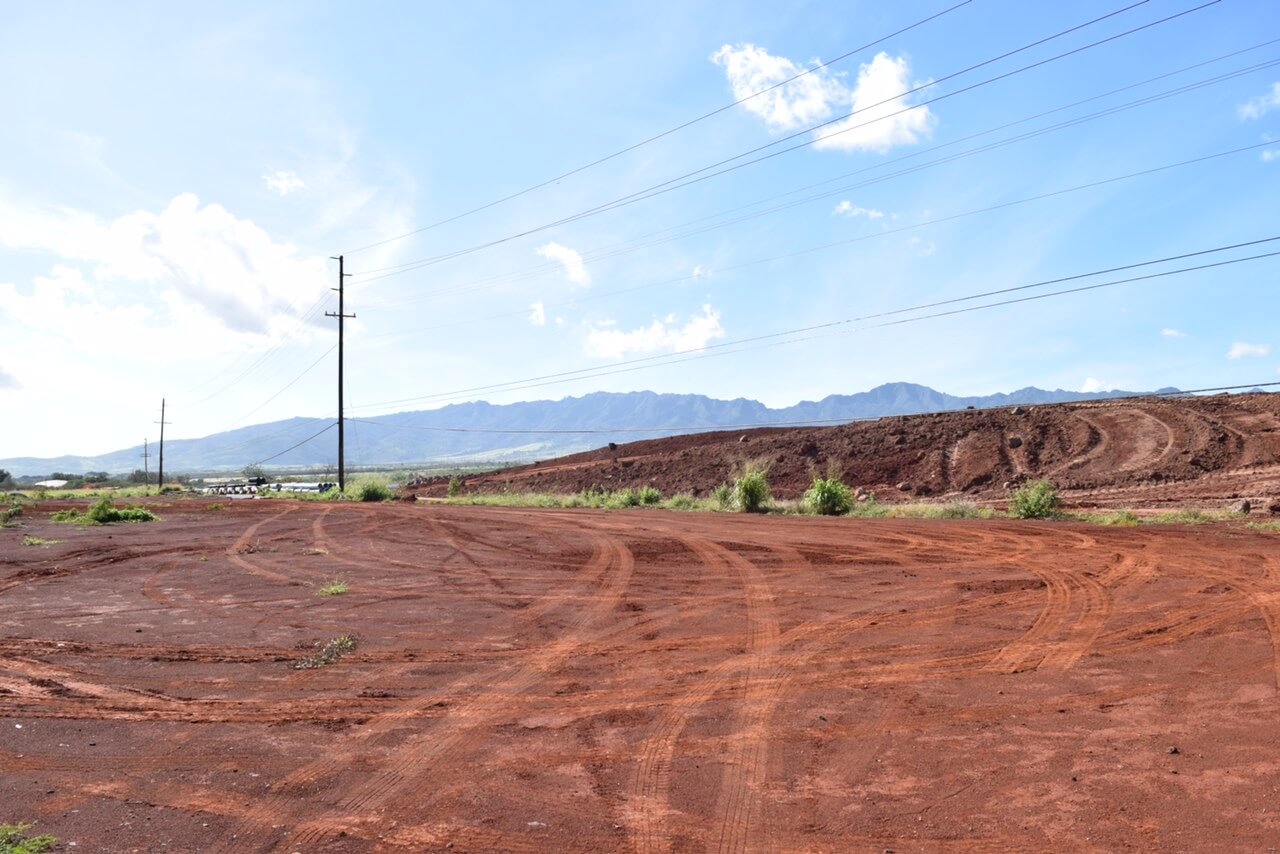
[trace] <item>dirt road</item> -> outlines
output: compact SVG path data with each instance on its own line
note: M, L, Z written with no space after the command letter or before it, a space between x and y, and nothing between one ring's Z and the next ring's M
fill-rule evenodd
M28 512L26 530L0 532L0 821L27 820L86 851L870 850L1266 850L1280 841L1280 729L1276 725L1280 648L1280 537L1233 527L1107 529L1068 523L868 521L639 512L537 511L431 506L238 501L216 511L205 501L175 501L155 524L72 529ZM294 669L321 641L354 634L358 648L323 668ZM340 578L350 592L320 597L319 587ZM66 540L48 547L21 545L31 534Z

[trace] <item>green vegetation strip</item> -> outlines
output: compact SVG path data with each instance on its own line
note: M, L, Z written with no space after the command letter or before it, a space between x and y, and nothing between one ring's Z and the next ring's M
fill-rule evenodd
M58 844L55 837L48 835L31 836L27 833L32 826L28 824L0 824L0 854L40 854L51 850Z
M158 517L146 508L138 507L130 507L118 508L113 505L110 498L104 497L94 504L84 513L71 509L56 512L50 517L54 522L74 524L83 526L108 524L119 522L144 522L155 521Z

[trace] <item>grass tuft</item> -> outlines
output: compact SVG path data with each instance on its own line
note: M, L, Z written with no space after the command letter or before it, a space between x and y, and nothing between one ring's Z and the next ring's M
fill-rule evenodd
M0 854L42 854L57 846L57 839L49 835L30 836L26 833L32 826L28 824L0 824Z
M760 464L751 463L745 465L735 480L733 487L733 504L741 512L756 513L767 512L772 501L772 496L767 477L767 468Z
M850 488L835 477L824 478L815 476L812 485L804 494L802 504L807 511L819 515L835 516L848 514L853 503L853 494Z
M63 540L47 539L36 536L25 536L23 540L23 545L28 546L48 546L61 543Z
M325 596L336 596L344 594L349 591L349 587L347 583L341 580L334 580L323 586L318 590L318 595Z
M343 635L317 645L318 649L317 654L294 661L292 665L293 669L315 669L333 664L345 655L355 650L357 646L357 639L351 635Z

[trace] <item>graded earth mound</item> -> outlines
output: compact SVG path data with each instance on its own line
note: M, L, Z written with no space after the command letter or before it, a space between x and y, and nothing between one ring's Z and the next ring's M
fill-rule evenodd
M1065 404L892 417L828 428L767 429L699 434L637 442L463 479L464 492L573 492L596 488L607 490L652 485L666 494L706 495L746 462L767 464L772 489L778 498L798 498L816 473L837 472L844 482L872 490L881 501L965 495L981 500L1001 500L1010 484L1045 477L1057 483L1071 503L1137 506L1247 499L1264 503L1280 492L1280 395L1257 393L1185 398L1149 397L1102 403ZM448 480L440 478L414 485L410 492L425 496L443 496Z

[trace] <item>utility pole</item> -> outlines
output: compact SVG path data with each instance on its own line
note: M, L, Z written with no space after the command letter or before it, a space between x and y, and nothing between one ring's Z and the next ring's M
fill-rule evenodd
M165 419L165 399L162 397L161 417L159 422L160 428L159 462L158 473L158 491L163 491L163 486L164 480L163 476L164 472L164 427L168 423Z
M345 278L351 275L344 272L344 257L341 255L332 257L339 262L338 283L337 291L339 296L338 312L326 312L326 317L336 317L338 322L338 481L340 490L345 490L345 448L344 415L344 320L349 317L354 318L354 314L345 314L344 293Z
M148 439L144 437L144 450L142 457L144 460L144 484L149 486L149 458Z

